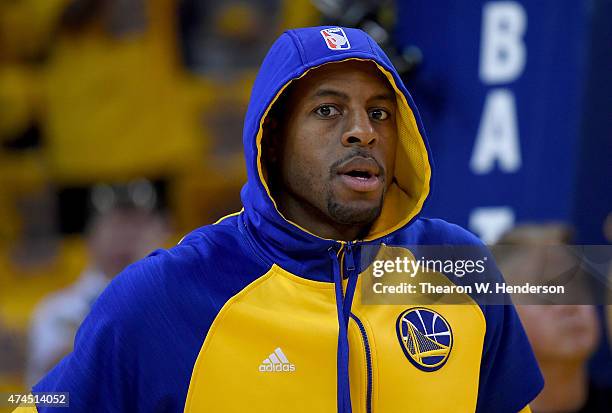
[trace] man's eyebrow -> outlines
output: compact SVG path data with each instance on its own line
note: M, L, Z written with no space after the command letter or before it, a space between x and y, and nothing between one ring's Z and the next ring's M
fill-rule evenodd
M388 100L394 102L396 101L396 97L395 93L391 92L386 92L388 93L383 93L373 96L368 100Z
M341 98L345 100L349 100L349 96L346 94L340 91L332 89L318 89L313 96L314 97L323 97L332 96Z
M324 88L318 90L314 93L313 98L320 97L326 97L331 96L340 98L346 100L350 99L346 93L333 89ZM395 93L391 92L387 92L383 93L377 94L367 100L387 100L392 102L396 101Z

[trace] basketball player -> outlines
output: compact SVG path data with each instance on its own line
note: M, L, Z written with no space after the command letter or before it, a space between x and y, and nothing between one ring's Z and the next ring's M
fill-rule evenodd
M241 193L244 210L193 232L173 249L158 252L128 268L111 283L79 330L73 352L32 389L36 392L69 392L72 411L105 412L463 412L504 413L529 412L528 404L542 388L542 378L514 307L469 305L412 307L407 305L364 306L359 299L364 248L386 244L481 244L472 234L447 222L418 217L429 192L432 164L423 128L410 95L384 52L362 31L348 28L322 27L291 30L279 37L265 58L254 86L243 132L248 180ZM416 341L434 346L432 352L415 351ZM410 323L412 340L401 333L403 323ZM444 342L427 338L427 334L447 337ZM430 322L435 333L426 333ZM39 404L39 413L48 410Z

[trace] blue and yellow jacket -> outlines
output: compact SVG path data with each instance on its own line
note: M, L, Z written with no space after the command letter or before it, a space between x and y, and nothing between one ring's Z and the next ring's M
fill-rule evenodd
M513 306L431 305L415 309L405 305L362 305L360 297L360 255L365 245L480 245L478 240L465 230L441 220L418 217L430 190L432 164L423 128L414 103L388 58L370 37L357 29L344 28L348 42L327 43L319 28L288 30L275 42L264 61L253 88L243 133L248 179L241 193L244 210L191 233L175 248L158 251L125 269L98 299L77 334L74 350L34 387L35 392L69 392L70 411L97 412L423 412L520 412L538 394L543 384L535 359ZM395 180L386 197L381 214L366 239L347 243L318 237L286 219L278 212L264 177L261 160L262 127L265 116L283 89L293 80L323 64L351 59L374 61L396 91L398 108L398 145ZM410 330L412 340L398 341L398 322L419 316L435 323L443 319L447 333L446 346L431 350L429 362L412 359L406 343L418 342L420 332ZM38 405L39 413L54 410Z

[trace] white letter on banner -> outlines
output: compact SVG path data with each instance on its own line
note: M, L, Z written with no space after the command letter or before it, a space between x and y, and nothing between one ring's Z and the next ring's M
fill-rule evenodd
M504 172L509 173L517 171L521 165L521 158L514 95L506 89L497 89L492 91L487 95L473 153L470 162L470 168L476 174L486 174L492 170L494 162L498 159L500 169Z
M513 227L515 220L514 211L509 207L483 207L474 209L470 215L468 225L470 230L476 233L486 244L493 244L507 231Z
M524 68L526 60L526 49L522 39L526 29L527 21L526 14L523 7L519 3L512 1L499 1L485 4L483 8L483 18L481 38L480 65L480 78L486 84L511 82L519 76Z

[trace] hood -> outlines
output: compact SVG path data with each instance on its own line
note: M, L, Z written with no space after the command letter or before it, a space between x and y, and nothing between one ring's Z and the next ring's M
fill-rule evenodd
M388 57L370 36L358 29L326 26L287 30L273 44L263 62L254 84L245 121L243 139L248 180L241 193L245 224L252 234L263 247L273 263L283 260L293 253L299 254L299 261L307 260L310 253L314 256L338 241L321 238L283 217L277 208L264 177L262 162L262 151L263 123L268 112L278 97L291 82L303 76L310 70L328 63L354 59L372 61L388 79L396 94L398 113L397 119L398 141L394 175L395 181L387 192L380 216L372 227L369 234L363 241L381 242L392 233L408 225L421 211L430 191L432 164L429 149L418 113L411 97ZM325 39L330 36L337 37L335 42Z

